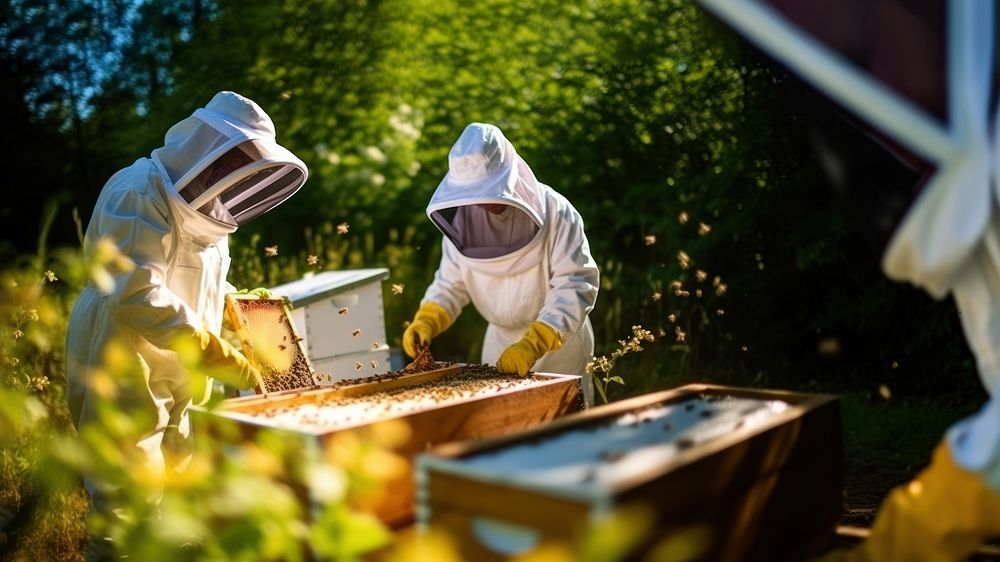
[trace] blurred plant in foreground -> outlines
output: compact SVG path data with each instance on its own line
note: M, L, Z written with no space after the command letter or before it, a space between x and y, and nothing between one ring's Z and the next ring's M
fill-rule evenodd
M47 464L46 457L58 436L72 431L65 399L65 381L63 373L64 343L68 310L86 267L78 250L58 250L49 254L41 249L36 255L22 256L5 265L0 274L0 432L0 558L11 561L78 560L84 532L81 515L86 510L86 495L72 480Z
M607 515L589 523L565 536L547 536L545 531L525 527L518 534L523 540L517 540L504 547L490 541L484 541L471 548L470 542L478 542L483 538L476 532L453 534L448 529L433 524L396 542L387 552L385 562L460 562L473 559L472 552L499 547L506 559L512 562L617 562L625 560L648 562L676 562L702 560L712 545L709 529L700 525L669 529L657 528L655 508L646 503L635 503L620 506Z
M88 386L98 404L95 423L75 432L67 408L64 366L65 336L70 307L86 282L108 289L116 274L132 266L113 244L99 242L88 261L79 249L61 249L51 254L28 257L0 271L0 348L3 368L0 372L0 559L15 561L55 560L78 561L89 555L128 554L131 559L147 561L186 560L356 560L389 542L389 531L365 509L365 499L383 488L384 480L406 465L386 450L407 428L352 435L350 448L335 440L326 448L290 432L261 431L251 435L211 413L221 402L221 396L207 403L195 420L193 446L166 459L167 473L149 464L135 444L150 437L153 409L121 407L150 401L144 378L128 345L116 344L104 349L104 366L90 375ZM195 348L177 348L179 360L198 380L188 381L196 389L212 374ZM85 474L102 485L101 503L92 508L80 477ZM87 546L87 534L98 539Z

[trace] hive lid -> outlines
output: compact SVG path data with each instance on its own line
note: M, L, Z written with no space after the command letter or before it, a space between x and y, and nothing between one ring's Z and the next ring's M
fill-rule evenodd
M271 292L275 295L287 297L294 309L336 294L349 290L376 280L381 281L389 278L389 270L385 268L371 268L369 269L359 269L322 272L305 278L271 288Z

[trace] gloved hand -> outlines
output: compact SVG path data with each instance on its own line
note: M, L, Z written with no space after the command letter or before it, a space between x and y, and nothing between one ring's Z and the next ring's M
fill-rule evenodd
M250 364L249 360L238 350L226 341L213 333L201 328L193 334L202 352L206 364L221 368L213 373L216 378L229 385L241 389L246 389L254 387L260 374L258 370Z
M562 344L560 335L555 329L540 321L534 321L521 340L510 346L499 356L496 366L498 370L505 373L515 373L524 377L531 369L535 362L548 352L558 349Z
M957 465L952 458L946 442L941 442L936 448L930 465L911 481L892 490L880 508L868 538L858 545L848 550L835 551L817 559L826 562L872 562L905 561L952 562L966 559L987 540L1000 534L1000 497L982 481L978 475Z
M236 292L236 294L244 294L256 296L261 299L271 299L273 296L270 290L263 287L259 287L251 290L249 289L242 289Z
M421 305L411 322L404 332L402 340L402 345L406 354L413 358L417 357L418 351L417 346L427 346L432 339L447 329L452 323L452 319L447 311L441 306L433 302L427 302Z

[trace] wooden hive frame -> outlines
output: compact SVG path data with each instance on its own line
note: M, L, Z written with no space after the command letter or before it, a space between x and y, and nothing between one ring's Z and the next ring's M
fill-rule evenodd
M424 384L447 381L448 377L459 373L469 365L455 364L430 371L400 374L392 378L367 382L351 381L338 386L289 391L226 400L217 409L194 408L196 425L201 416L213 416L234 422L240 427L242 438L250 438L260 430L277 430L321 446L342 432L359 431L369 426L395 419L405 420L411 430L408 439L392 451L410 462L419 453L431 447L449 442L480 439L520 431L582 409L583 401L580 376L534 372L534 381L524 388L500 389L485 395L459 399L428 406L406 413L369 420L357 420L332 429L312 427L279 427L260 414L273 408L292 408L299 405L320 403L328 398L361 398L388 390L419 387ZM371 511L389 526L400 527L412 523L416 504L412 470L387 484L389 492Z
M290 303L287 298L260 298L253 294L226 294L224 312L226 320L233 329L239 339L243 353L259 373L256 379L255 392L259 394L313 387L317 386L316 375L297 331L290 317ZM288 362L278 368L269 358L278 355Z
M514 554L491 544L479 524L497 524L512 530L525 553L545 539L574 543L617 508L640 504L654 509L656 516L649 539L635 548L634 559L641 559L657 540L678 529L698 527L712 531L710 550L696 560L740 560L797 561L815 553L831 539L842 511L842 452L839 400L834 396L694 384L624 400L565 417L520 433L480 441L441 445L417 457L418 529L441 528L457 539L463 559L482 561L505 560ZM790 407L757 424L735 431L696 447L678 451L670 462L651 465L642 473L608 487L597 496L577 495L552 487L519 483L505 474L487 474L464 465L462 460L508 447L533 443L566 432L601 424L637 410L707 394L784 401Z

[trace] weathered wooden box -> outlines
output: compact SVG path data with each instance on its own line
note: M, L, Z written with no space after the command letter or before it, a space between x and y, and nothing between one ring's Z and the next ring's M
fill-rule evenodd
M703 538L696 549L676 559L724 561L765 560L771 562L800 560L830 539L841 514L842 444L839 405L837 397L695 384L596 407L517 434L471 443L459 443L441 446L417 456L418 530L441 529L456 538L464 560L502 560L532 552L545 540L578 544L587 533L599 532L600 524L618 508L642 505L653 513L647 536L629 551L631 559L642 559L662 540L687 530Z
M216 409L194 408L194 423L202 416L219 416L240 425L242 440L265 428L288 432L290 436L308 440L321 447L337 434L354 431L391 420L402 420L409 425L409 437L393 451L412 464L405 474L389 483L386 493L371 510L385 523L396 526L412 523L415 504L412 459L418 453L443 443L497 436L519 431L582 409L581 376L537 373L524 378L504 376L494 377L470 374L483 367L455 364L425 372L413 373L393 372L367 381L237 398L228 400Z

